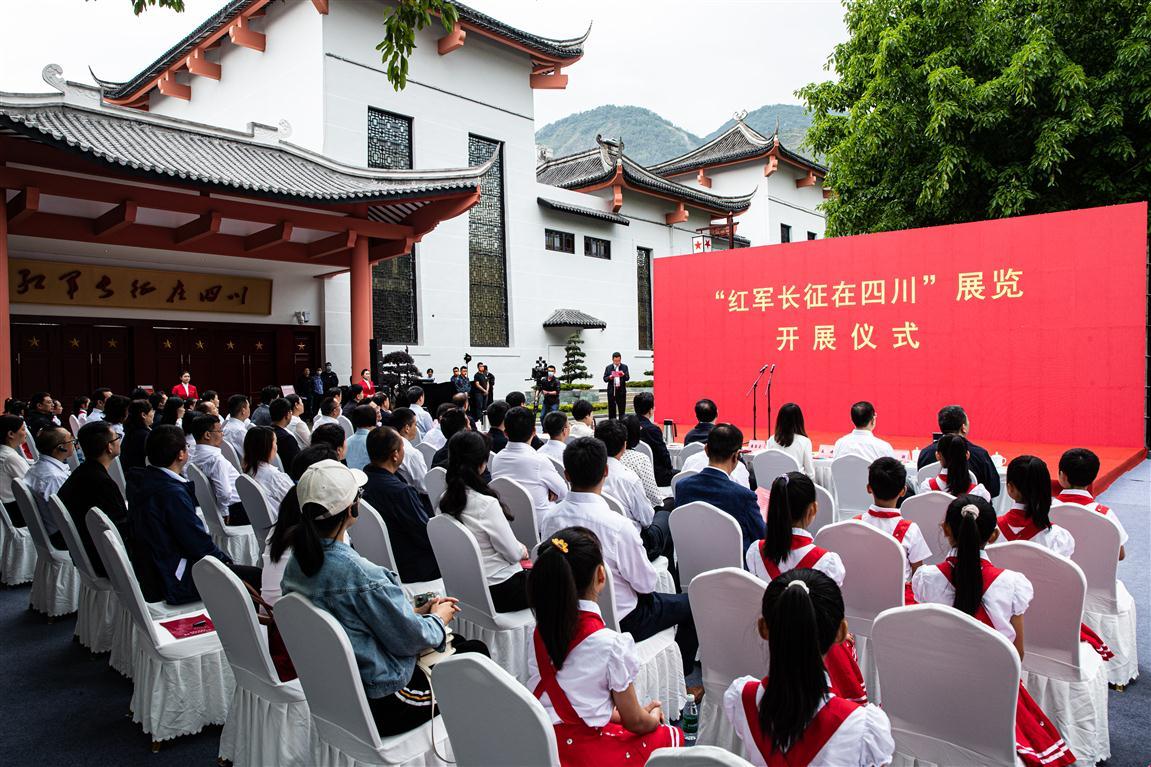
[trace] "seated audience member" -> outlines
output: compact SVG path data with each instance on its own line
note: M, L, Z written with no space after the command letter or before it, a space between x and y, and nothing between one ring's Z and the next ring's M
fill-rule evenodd
M656 512L648 502L638 475L622 464L619 460L626 450L627 429L618 419L608 419L597 424L595 438L603 442L608 454L608 474L603 483L603 494L611 496L621 504L625 516L632 521L640 535L650 560L664 555L671 557L673 549L667 510Z
M874 436L877 416L874 406L870 402L860 401L851 406L851 419L855 427L853 431L837 440L834 447L834 457L838 458L848 455L859 456L870 462L882 457L895 457L891 444Z
M155 414L150 402L146 399L134 400L130 403L127 417L124 423L124 433L121 450L120 461L123 470L126 474L131 468L141 468L145 467L146 449L146 441L151 429Z
M175 396L171 396L166 399L157 424L154 420L154 425L170 425L179 427L181 424L185 415L185 401L181 398ZM90 415L89 420L94 420Z
M526 397L523 391L513 391L508 393L505 400L510 409L517 407L526 407ZM530 446L533 450L537 450L542 446L543 442L535 433L533 425L533 431L529 442Z
M291 421L293 408L292 404L288 399L281 397L272 401L269 407L269 414L271 428L275 431L277 438L277 450L281 463L285 468L290 467L300 448L299 444L288 428Z
M518 481L531 496L538 525L550 513L554 506L553 501L563 499L568 491L567 485L550 460L530 447L530 439L534 435L535 419L531 411L522 407L515 407L508 411L502 422L508 441L505 448L492 459L490 469L492 478L507 477Z
M431 683L416 664L420 655L428 649L447 650L447 625L458 611L455 598L438 597L419 608L414 608L395 574L359 556L344 540L345 532L356 522L358 494L365 481L364 475L333 461L322 461L309 467L297 486L302 522L291 531L291 555L282 580L283 594L298 593L333 616L346 631L356 659L368 705L380 735L385 737L406 732L426 724L437 713L434 705L427 704L431 698ZM454 651L488 653L483 643L452 638ZM402 442L393 434L397 450L402 450Z
M579 399L572 404L571 421L569 426L571 438L594 437L594 429L593 404L587 400Z
M971 494L990 499L988 491L976 481L972 481L969 466L970 453L965 439L957 434L946 434L936 444L936 458L941 467L939 475L925 480L920 487L920 492L943 491L955 496Z
M81 425L86 422L91 400L88 396L82 395L77 395L73 400L72 415L75 415Z
M670 455L664 440L662 432L650 419L654 408L654 396L649 392L641 392L633 398L633 409L641 424L641 432L640 439L651 448L653 455L653 465L657 483L662 487L669 486L675 471L672 466Z
M1027 540L1045 547L1058 554L1070 558L1074 552L1075 539L1067 529L1053 524L1050 520L1050 511L1052 503L1050 473L1044 461L1038 457L1020 454L1009 463L1006 474L1006 492L1013 502L1010 510L996 521L1000 533L1007 541Z
M470 402L468 394L457 393L452 396L450 401L453 406L465 412L468 416L471 430L475 430L475 421L470 414Z
M873 496L873 503L865 513L857 515L855 519L892 536L902 545L905 554L904 569L904 582L909 583L912 575L932 553L917 523L902 518L898 508L899 502L906 492L907 471L901 462L893 458L879 458L869 466L868 491Z
M384 392L378 392L370 399L379 410L381 421L386 421L390 416L392 407L390 396Z
M541 544L538 558L528 579L530 599L536 620L533 651L529 651L529 690L534 690L554 727L561 765L644 765L655 748L682 746L683 735L679 728L663 723L676 715L663 712L658 701L642 704L634 687L642 662L632 638L606 627L596 601L606 582L604 555L593 532L580 526L560 530Z
M496 400L486 410L489 427L488 435L492 444L491 450L495 453L500 453L508 443L508 439L504 431L504 420L510 407L506 401Z
M709 464L698 473L679 480L676 489L675 502L677 507L693 502L702 501L709 503L730 515L739 523L743 537L743 550L749 550L764 537L764 523L756 494L752 491L731 480L731 474L741 462L740 454L743 444L743 433L732 424L717 424L709 432L706 440L705 451Z
M354 432L347 440L345 452L345 462L351 469L363 469L370 461L367 453L366 442L367 435L377 426L377 413L373 408L367 405L360 405L352 410L349 417L352 423Z
M767 441L767 448L781 451L793 457L803 473L814 479L814 469L812 443L805 430L803 412L796 403L786 403L780 409L776 418L775 432Z
M563 451L566 446L566 441L570 434L567 415L557 410L547 414L543 419L543 430L550 438L537 450L542 454L557 461L562 462Z
M469 418L466 413L458 408L452 408L444 413L440 419L440 427L446 443L437 450L433 457L431 468L442 467L446 469L449 456L449 448L451 437L462 431L470 430ZM484 474L486 480L490 481L490 475L485 468Z
M297 393L284 396L291 405L291 418L286 429L296 440L297 446L301 449L310 445L310 428L302 419L306 409L306 402Z
M333 397L326 397L320 402L319 409L319 413L313 421L312 426L312 431L324 424L339 424L338 417L341 413L340 402Z
M126 504L119 487L109 474L108 468L120 452L120 440L109 425L97 419L82 426L78 434L78 442L85 459L69 476L57 493L72 519L79 537L84 546L96 575L106 577L105 568L86 525L86 518L90 509L95 507L101 510L118 530L130 555L132 551L132 539Z
M246 525L250 523L236 490L235 483L240 474L235 467L223 457L219 447L223 441L223 431L217 419L205 414L196 414L191 426L191 433L196 443L196 450L189 462L201 470L210 483L219 514L226 525ZM209 509L201 509L205 514L209 513Z
M229 557L215 545L197 515L193 487L180 476L188 459L183 433L176 427L167 425L154 428L147 442L149 466L133 471L137 476L129 486L128 504L131 510L132 563L146 601L163 601L172 605L186 604L200 599L192 575L193 565L205 556L213 556L225 563L243 580L258 589L260 583L259 568L234 565ZM204 420L215 420L201 415Z
M162 391L154 391L146 397L152 406L156 414L156 418L159 418L162 413L167 401L168 395ZM82 398L87 401L87 397Z
M1120 535L1120 545L1119 560L1125 559L1125 545L1128 540L1128 535L1118 516L1108 507L1097 502L1089 488L1098 476L1100 465L1097 455L1085 448L1072 448L1063 453L1058 464L1058 482L1062 489L1055 499L1060 502L1078 504L1103 515L1117 527Z
M446 402L440 404L437 408L435 422L432 428L422 437L420 445L427 444L437 451L446 445L447 439L443 433L440 421L442 417L448 410L458 409L452 402Z
M243 471L260 485L267 499L272 522L276 521L279 508L285 496L294 484L287 474L275 466L274 461L277 454L277 435L272 429L265 427L254 427L246 433L242 463ZM258 529L255 534L261 534Z
M56 425L53 419L53 398L49 392L37 392L29 400L29 404L26 413L26 426L32 438L35 439L43 428Z
M193 434L193 425L196 419L202 415L193 409L185 409L184 416L179 425L185 436L185 440L189 459L188 464L193 463L196 447L196 440Z
M694 442L706 442L707 436L713 427L718 416L717 407L713 401L707 398L698 400L695 404L694 410L697 423L684 437L683 442L685 446Z
M30 462L23 452L23 448L27 435L27 428L22 417L14 415L7 414L0 416L0 499L10 519L15 527L25 527L26 523L16 503L12 488L12 480L24 478L30 467Z
M404 441L404 452L400 474L420 495L427 496L427 491L425 482L428 469L423 454L416 448L415 443L418 438L417 418L414 412L408 408L398 408L393 411L388 425L397 432Z
M60 531L50 510L49 501L50 496L58 492L71 473L67 461L74 453L75 440L67 429L56 426L44 426L36 439L36 446L40 456L25 475L24 480L32 494L39 514L53 547L59 550L67 550L67 545L63 535Z
M891 763L895 746L888 717L877 705L860 705L828 690L825 658L847 638L848 629L841 591L834 581L817 570L795 569L774 579L763 594L758 630L770 648L768 674L761 680L748 675L734 680L724 695L723 708L753 765L796 764L824 767L869 767Z
M432 416L424 407L425 397L425 393L422 387L417 386L413 386L408 389L408 396L409 408L415 416L416 420L416 427L419 440L429 431L433 428L434 424Z
M640 441L641 425L638 418L633 414L628 414L619 419L624 425L627 435L627 448L619 460L622 464L636 473L642 483L645 495L653 507L660 507L664 505L666 499L655 480L654 469L651 459L644 453L636 449ZM562 463L562 450L560 459Z
M240 394L236 394L229 397L227 405L228 415L223 424L224 432L224 441L231 446L237 457L244 456L244 442L247 432L252 425L250 421L250 402L247 396Z
M998 537L996 512L988 500L980 496L960 495L949 504L943 521L943 531L952 549L945 561L939 565L926 565L917 570L911 581L916 602L948 605L971 616L1005 636L1015 647L1020 657L1024 655L1024 615L1034 595L1034 589L1029 579L1022 573L994 566L982 550ZM1021 763L1060 767L1074 762L1075 758L1052 723L1020 683L1016 711L1016 751ZM1035 754L1044 755L1044 759L1036 759Z
M791 569L818 569L830 577L841 586L846 570L839 555L814 545L812 534L806 529L815 518L818 510L814 482L803 473L793 471L776 477L771 483L764 538L746 550L745 563L749 571L768 583Z
M126 396L120 395L111 395L105 403L104 412L104 420L110 424L117 433L122 437L123 435L123 423L127 416L130 401Z
M943 407L938 413L937 420L941 435L956 434L967 439L968 449L971 455L968 467L975 475L978 482L984 486L993 499L1000 494L1001 486L999 471L986 449L972 443L969 439L970 422L963 408L957 405ZM936 460L937 442L934 441L920 451L917 468L923 468Z
M341 404L343 415L348 416L353 408L365 404L363 390L359 384L353 384L346 388L347 395L341 399Z
M441 577L437 562L427 534L428 511L418 492L397 474L403 462L408 442L392 427L384 426L373 429L366 440L370 463L363 469L368 478L363 497L380 514L388 528L397 569L402 580L406 583L436 580Z
M281 390L279 386L266 386L261 390L260 399L260 404L251 414L250 419L252 425L265 426L272 427L272 422L270 412L270 403L281 396Z
M657 573L649 560L642 539L631 521L611 510L602 496L602 487L608 471L606 446L595 438L580 438L569 444L564 454L565 472L571 483L571 491L547 516L539 518L542 540L546 542L566 528L581 527L589 529L600 541L605 565L612 571L617 613L621 630L631 634L637 643L673 626L677 626L676 641L680 648L686 675L693 670L698 641L687 595L656 593Z
M488 442L482 433L462 430L452 437L444 494L439 501L439 512L454 517L472 532L478 544L487 585L497 612L512 612L527 609L526 573L520 563L528 558L527 548L518 541L509 523L511 517L508 509L483 477L489 457Z
M103 411L107 398L113 395L112 389L106 387L102 387L95 390L90 399L90 408L86 420L103 420L104 416Z
M346 451L346 435L341 425L328 423L320 426L312 431L312 445L325 444L331 447L337 454L337 460L343 461ZM292 466L285 466L285 471L291 476L297 475Z
M681 468L680 472L698 472L708 467L709 459L705 450L692 454L685 459ZM747 489L751 489L751 476L746 464L742 460L738 460L729 477L731 481Z
M214 401L202 400L196 404L195 409L197 413L210 415L220 420L222 425L223 419L220 417L218 407Z

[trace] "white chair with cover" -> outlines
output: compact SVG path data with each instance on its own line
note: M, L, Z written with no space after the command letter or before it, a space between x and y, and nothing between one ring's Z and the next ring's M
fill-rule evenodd
M801 471L800 466L792 455L776 449L769 449L756 453L752 458L752 469L758 486L769 488L776 477L791 471Z
M434 670L437 701L452 747L457 767L486 767L518 764L548 767L560 767L555 731L543 706L532 693L491 659L479 654L456 654L438 663Z
M40 454L35 444L35 439L32 434L31 430L26 430L24 443L30 455L33 462L39 459Z
M675 641L676 630L673 626L635 644L640 662L640 670L634 683L638 699L645 705L652 700L659 700L664 712L670 712L669 719L681 710L686 700L686 690L681 651ZM605 567L606 583L599 596L598 602L605 626L623 634L619 624L619 616L615 601L613 576L609 568Z
M954 497L947 493L939 491L929 491L905 499L899 510L902 517L917 524L931 552L931 556L923 564L937 564L942 561L951 547L941 527L946 515L946 509Z
M1083 622L1097 633L1116 655L1106 664L1109 683L1123 687L1138 675L1138 660L1136 636L1136 608L1134 600L1123 582L1116 579L1120 541L1118 529L1106 516L1076 504L1053 504L1050 517L1052 522L1067 529L1075 539L1075 549L1071 558L1083 571L1087 584Z
M884 697L883 706L889 718L896 747L892 767L929 767L933 765L982 765L998 767L1017 766L1015 746L1015 717L1020 675L1020 659L1014 646L1000 633L954 608L933 603L891 609L880 614L873 624L873 640Z
M232 444L225 440L221 444L220 448L222 456L239 472L243 472L241 457L237 453Z
M29 604L30 608L53 618L75 612L78 608L80 577L67 551L57 550L50 541L36 500L27 485L21 478L12 479L12 490L18 507L25 518L26 525L36 550L36 559Z
M260 556L263 554L267 537L278 516L278 510L273 510L263 487L250 476L242 473L236 480L236 489L245 511L249 518Z
M528 653L533 652L534 618L530 610L499 613L495 611L484 574L479 548L471 532L455 519L441 513L428 522L428 534L448 595L458 598L460 611L456 618L456 632L465 638L482 640L487 645L494 660L525 685L528 680Z
M735 518L713 505L703 501L696 501L677 507L672 512L669 519L672 536L676 543L676 556L680 573L680 581L685 592L690 591L692 579L701 573L721 568L739 568L743 566L744 549L741 529Z
M705 442L694 442L684 446L678 453L678 467L684 466L688 458L695 454L704 452Z
M439 767L446 764L435 753L451 758L447 736L441 716L409 732L397 736L381 737L372 718L355 657L345 631L335 618L298 594L288 594L278 601L275 609L277 624L293 661L309 707L312 725L309 764L313 767L358 767L370 765L390 765L404 767Z
M260 551L257 541L257 537L251 524L237 526L225 525L209 480L197 466L188 463L187 472L193 484L196 499L213 542L236 563L246 565L258 565L260 561Z
M69 427L74 437L78 437L78 432L82 425L76 415L72 414L68 419Z
M814 541L816 545L834 552L842 559L846 575L841 588L849 630L854 634L858 659L871 702L880 704L880 689L871 639L873 622L882 611L904 605L905 584L903 579L905 555L903 547L894 537L858 521L850 520L823 527L816 535Z
M539 527L536 519L534 505L531 497L525 488L514 479L509 477L501 477L491 481L490 486L507 506L513 518L509 523L516 537L529 551L540 542Z
M427 466L431 467L434 456L438 449L429 444L421 442L417 447L417 449L423 457Z
M689 748L663 748L655 750L651 755L646 764L650 767L752 767L751 763L725 749L714 746L701 745L697 742L696 746Z
M817 533L823 527L840 521L839 516L838 506L832 493L817 483L815 484L817 507L817 515L807 529L813 534Z
M108 468L109 474L117 485L123 498L127 499L126 486L126 477L119 456L112 460Z
M344 430L345 438L350 438L354 433L354 428L349 418L342 414L337 417L337 424Z
M934 461L917 470L916 484L920 485L928 479L938 476L941 470L941 465L939 461Z
M743 745L723 709L723 695L735 679L747 675L762 678L768 671L768 644L759 635L758 626L765 583L741 568L724 568L701 574L694 579L689 597L699 639L702 668L702 681L705 691L700 713L698 744L718 746L737 754L744 754Z
M81 462L79 453L77 450L73 450L71 454L65 459L70 471L73 471L78 468Z
M612 495L605 492L600 494L602 497L612 511L616 512L622 516L626 516L626 513L622 503Z
M282 472L286 472L286 471L279 453L278 453L272 457L272 465L277 469Z
M430 468L425 477L425 486L428 492L430 502L434 510L438 511L439 501L446 489L446 470L443 466Z
M1052 721L1080 763L1089 765L1110 758L1107 673L1104 660L1086 643L1079 640L1087 584L1083 572L1074 562L1032 542L1020 540L987 546L987 552L995 566L1021 572L1031 581L1035 592L1025 618L1026 651L1022 664L1024 685L1040 707Z
M696 470L681 470L672 477L670 484L670 489L673 497L674 497L676 488L679 482L683 479L698 473ZM692 443L693 445L699 443Z
M647 456L648 459L654 463L654 455L650 445L641 440L636 445L634 449L639 452Z
M16 527L6 509L0 504L0 582L9 586L21 584L32 581L35 573L37 554L36 548L28 527Z
M271 659L266 629L259 624L253 602L240 579L214 557L204 557L193 566L193 577L216 630L235 681L235 690L220 737L219 760L229 760L234 767L307 767L310 760L310 715L299 680L281 682Z
M835 492L834 494L840 514L850 516L867 510L873 501L867 490L870 461L855 455L847 455L836 458L832 461L831 468Z
M110 579L97 575L79 536L71 515L55 493L49 497L49 510L66 543L68 553L80 579L75 635L81 644L95 654L106 652L112 648L114 629L119 610L119 606Z
M154 752L163 741L198 732L208 725L225 723L234 688L234 679L215 630L178 639L150 614L126 554L114 532L105 530L97 540L97 546L119 599L131 616L135 629L133 692L130 705L134 720L151 737ZM198 611L185 611L169 619L197 620L205 615L201 605Z
M384 520L377 510L361 497L359 503L360 515L356 523L347 534L357 552L366 559L399 575L388 529ZM409 597L432 591L444 595L444 582L442 578L436 580L421 582L401 583Z
M562 478L566 481L566 469L561 461L551 456L547 456L561 478Z

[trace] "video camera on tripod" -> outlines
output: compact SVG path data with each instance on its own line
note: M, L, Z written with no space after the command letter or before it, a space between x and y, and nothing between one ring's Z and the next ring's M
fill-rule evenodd
M547 378L548 372L548 362L541 357L538 357L530 373L530 377L524 380L531 380L536 388L541 381Z

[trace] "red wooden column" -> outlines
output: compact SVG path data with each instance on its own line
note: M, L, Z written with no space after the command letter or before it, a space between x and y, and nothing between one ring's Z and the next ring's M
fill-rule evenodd
M372 276L369 258L369 237L357 236L352 252L350 276L351 356L352 368L350 381L359 381L359 371L371 367L369 345L372 334Z
M0 187L0 401L12 397L12 363L10 309L7 211L6 190Z

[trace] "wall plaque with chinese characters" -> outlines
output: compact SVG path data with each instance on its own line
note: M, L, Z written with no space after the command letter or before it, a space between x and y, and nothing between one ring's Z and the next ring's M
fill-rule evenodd
M11 302L16 303L125 308L171 311L196 311L258 315L269 315L271 308L272 280L234 275L142 269L39 260L13 259L9 265L9 288Z

